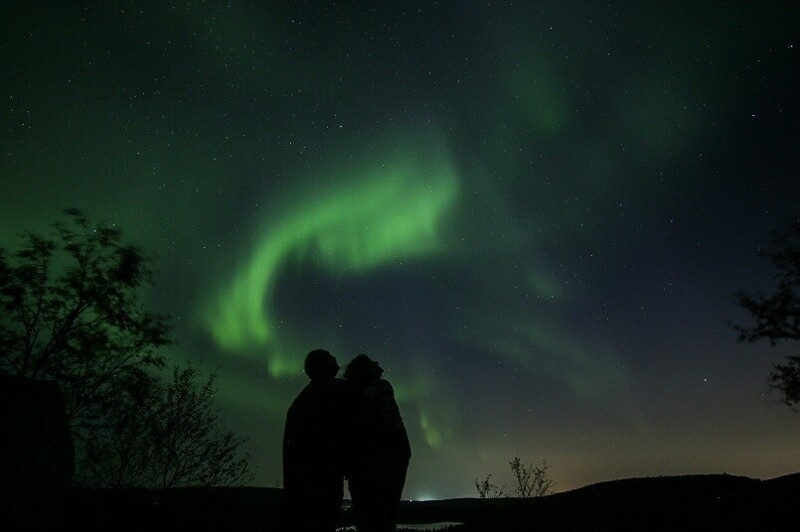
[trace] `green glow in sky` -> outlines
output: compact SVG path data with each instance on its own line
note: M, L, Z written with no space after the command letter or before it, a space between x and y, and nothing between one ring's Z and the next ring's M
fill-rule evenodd
M430 418L430 416L426 410L421 409L419 414L421 427L423 430L425 440L428 446L435 449L441 447L443 440L443 436L440 430Z
M558 334L539 324L532 322L520 327L518 338L511 339L504 352L510 357L520 359L526 368L535 373L560 381L567 386L579 397L588 401L599 399L625 379L625 370L613 354L589 348L562 334Z
M552 299L564 297L565 293L562 283L558 282L555 278L549 276L542 272L532 269L528 275L528 280L534 293L539 296Z
M546 57L529 49L522 57L514 70L508 73L508 92L534 131L540 135L548 135L561 132L566 125L568 109L568 102L562 90L564 84L551 63Z
M218 345L226 351L242 351L259 346L267 354L269 371L274 376L297 374L301 371L302 354L283 349L275 317L269 307L281 267L290 256L312 262L339 274L365 271L405 259L424 257L442 250L444 245L439 231L445 215L456 199L458 188L456 172L443 149L435 150L410 147L376 157L367 165L346 170L330 179L318 179L323 185L315 188L313 193L296 199L286 214L264 228L246 264L240 265L234 277L220 294L216 304L205 311L205 323Z
M391 374L386 376L393 384L395 396L403 411L407 412L414 408L417 412L419 428L427 446L433 449L442 449L452 442L452 431L448 419L459 415L448 408L447 402L443 396L445 389L440 382L436 382L437 375L425 362L436 358L436 354L424 353L420 360L416 360L413 367L406 370L413 370L404 376Z

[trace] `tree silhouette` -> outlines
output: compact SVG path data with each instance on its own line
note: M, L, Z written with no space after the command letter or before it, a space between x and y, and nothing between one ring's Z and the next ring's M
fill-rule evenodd
M81 210L64 210L67 220L53 224L45 235L28 232L22 234L22 245L13 254L0 247L0 371L35 379L56 380L61 388L76 449L76 476L79 482L107 486L173 486L191 484L230 484L248 479L249 456L238 453L243 441L222 427L213 406L215 374L200 384L196 367L175 368L168 383L163 383L156 373L167 365L158 349L170 343L168 335L171 329L167 317L145 311L139 301L139 290L152 279L151 258L135 246L123 243L118 228L91 224Z
M159 408L158 401L163 388L158 378L144 371L130 373L116 394L107 401L103 416L85 436L85 450L82 456L82 482L91 485L119 488L155 485L154 462L158 440L156 421Z
M142 374L132 387L120 394L108 412L107 423L97 430L92 431L87 443L92 483L114 487L157 486L166 488L191 485L226 485L241 484L251 479L249 472L249 452L240 453L244 440L236 437L233 432L223 428L213 405L216 375L212 373L201 383L199 370L191 365L184 367L174 366L171 381L165 384L146 374Z
M144 311L138 300L138 290L151 279L150 258L134 246L122 244L120 231L116 228L90 224L80 210L65 210L67 221L53 224L48 235L27 232L22 235L23 244L9 259L5 250L0 249L0 368L16 375L59 381L65 399L67 415L73 428L90 426L101 417L107 402L111 400L118 386L142 368L162 368L166 362L156 349L167 344L170 327L165 317Z
M213 409L216 375L211 373L202 384L196 381L200 377L198 369L190 365L184 368L174 367L172 382L167 386L165 395L158 411L158 440L157 464L160 476L159 484L165 487L184 485L219 485L240 483L248 478L249 453L241 457L237 451L244 440L239 439L230 431L221 428L217 412Z
M739 304L750 313L755 323L747 326L735 325L740 340L750 342L765 339L773 346L784 340L800 340L800 219L787 223L788 227L782 231L772 233L769 247L761 254L771 261L776 270L772 277L778 284L773 294L765 295L759 292L754 296L742 292L738 294ZM784 364L774 364L770 377L770 385L781 392L784 403L794 409L800 400L800 355L788 355Z

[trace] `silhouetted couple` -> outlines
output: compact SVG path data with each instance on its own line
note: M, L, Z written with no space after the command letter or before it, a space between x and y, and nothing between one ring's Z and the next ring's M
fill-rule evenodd
M317 531L333 531L340 514L343 497L343 479L347 477L358 531L365 532L394 530L396 513L404 484L411 451L404 425L390 383L382 378L383 370L379 364L363 354L356 356L346 367L343 380L335 378L340 368L337 361L328 351L319 349L310 352L305 359L305 371L310 381L290 406L287 414L283 445L284 493L284 522L288 530Z

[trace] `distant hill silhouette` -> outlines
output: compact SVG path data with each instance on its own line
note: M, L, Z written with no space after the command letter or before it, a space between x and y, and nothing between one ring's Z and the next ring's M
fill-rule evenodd
M799 530L797 508L800 503L800 473L764 481L729 475L696 475L672 477L637 478L604 482L540 498L459 499L419 502L402 502L398 523L464 522L451 530L476 531L528 531L671 530L768 531ZM64 529L101 530L192 530L196 532L224 530L251 531L275 530L279 524L279 510L282 493L280 489L242 487L238 488L198 488L111 490L73 488L59 520ZM344 511L344 524L353 524L350 512Z
M734 530L738 531L799 530L796 509L800 503L800 473L765 481L722 474L628 479L598 483L570 491L534 499L503 498L493 499L459 499L408 504L403 509L403 523L457 521L465 523L463 530L473 531L494 530L500 531L535 530L541 531L592 530Z

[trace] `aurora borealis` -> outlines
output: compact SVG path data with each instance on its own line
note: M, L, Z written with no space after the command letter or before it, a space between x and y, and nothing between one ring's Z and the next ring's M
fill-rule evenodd
M227 423L254 446L254 485L280 484L280 446L285 410L304 384L300 363L311 348L325 347L344 365L361 351L379 360L395 387L414 450L405 495L410 498L474 496L473 479L492 473L495 481L512 485L507 463L515 454L535 463L546 457L558 490L621 477L716 472L765 478L800 471L800 419L768 392L770 365L795 347L737 343L731 324L747 318L736 305L736 291L769 289L770 266L757 253L784 218L800 216L797 6L790 3L492 2L47 2L0 3L0 147L0 247L12 247L19 231L43 228L71 205L120 228L128 239L155 253L157 274L146 301L153 309L173 315L176 328L169 355L219 372L218 404Z
M222 350L229 351L252 347L261 347L260 356L267 354L270 374L275 377L302 374L302 355L296 351L275 345L278 335L274 317L268 314L272 294L282 263L294 254L299 254L303 262L312 262L330 269L335 273L367 272L386 264L435 253L438 245L437 231L442 217L455 198L457 184L453 169L445 161L427 160L424 146L420 145L402 153L407 160L395 161L392 155L378 154L376 163L361 170L350 169L344 185L332 185L320 195L311 190L306 193L308 198L319 197L318 203L288 208L285 217L268 226L243 270L223 293L215 310L209 311L206 324ZM323 180L336 183L336 178Z

